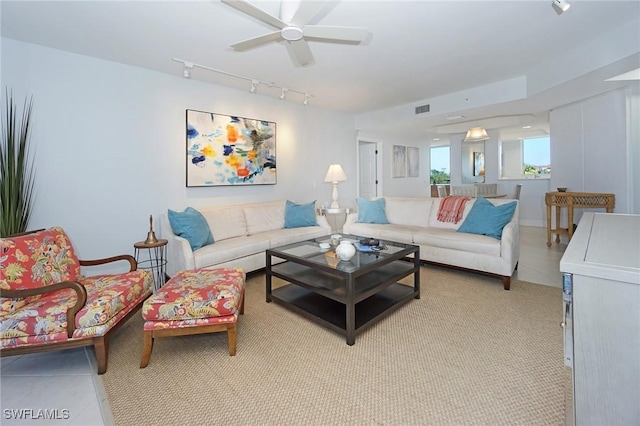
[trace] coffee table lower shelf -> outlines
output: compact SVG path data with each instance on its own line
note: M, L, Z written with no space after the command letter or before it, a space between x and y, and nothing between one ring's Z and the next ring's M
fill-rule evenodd
M346 322L346 305L318 294L296 285L288 284L272 290L272 301L292 310L301 315L344 336L348 337ZM355 304L355 331L356 335L375 323L393 312L416 297L413 287L396 283ZM348 339L348 344L353 345Z

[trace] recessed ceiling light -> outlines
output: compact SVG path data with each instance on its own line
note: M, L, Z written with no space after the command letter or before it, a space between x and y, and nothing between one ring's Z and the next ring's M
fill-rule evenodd
M448 120L454 120L463 119L466 117L462 115L456 115L454 116L446 116L445 119Z
M438 141L441 139L439 138L433 138L433 141Z
M533 126L528 125L526 126L521 127L524 129L529 129Z

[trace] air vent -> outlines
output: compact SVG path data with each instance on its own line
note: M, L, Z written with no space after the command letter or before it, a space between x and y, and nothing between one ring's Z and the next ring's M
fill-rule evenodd
M415 108L415 112L416 116L418 114L426 113L430 111L430 105L428 104L420 106L416 107Z

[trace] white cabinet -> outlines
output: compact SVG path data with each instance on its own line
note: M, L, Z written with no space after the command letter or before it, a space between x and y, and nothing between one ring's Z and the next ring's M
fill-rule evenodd
M574 235L570 242L560 263L560 271L570 275L573 287L573 367L575 418L575 425L640 425L640 215L607 214L590 212L584 214ZM570 342L571 336L564 335Z

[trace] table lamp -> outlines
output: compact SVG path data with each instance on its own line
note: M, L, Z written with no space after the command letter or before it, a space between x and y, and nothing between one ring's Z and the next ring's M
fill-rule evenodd
M331 164L324 178L324 182L328 182L332 183L333 188L332 193L332 202L330 206L331 209L339 209L338 198L338 191L337 187L339 181L346 181L347 178L340 164Z

